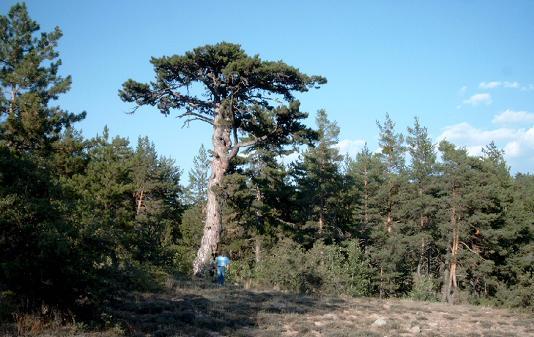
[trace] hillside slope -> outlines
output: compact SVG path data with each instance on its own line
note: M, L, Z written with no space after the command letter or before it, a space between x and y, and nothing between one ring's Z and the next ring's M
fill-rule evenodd
M169 283L166 291L158 293L135 293L122 297L110 311L110 321L116 322L114 328L100 332L78 332L66 328L41 333L40 336L116 337L121 335L134 336L280 336L472 336L534 336L534 318L527 314L492 308L461 305L451 306L444 304L391 299L383 300L368 298L318 298L286 294L280 292L254 291L231 286L220 288L208 283L178 282Z

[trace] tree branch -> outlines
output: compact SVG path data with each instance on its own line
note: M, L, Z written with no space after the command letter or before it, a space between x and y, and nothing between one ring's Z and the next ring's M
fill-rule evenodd
M207 123L211 125L214 125L214 123L212 119L207 118L207 117L200 114L189 111L186 112L181 114L176 117L181 118L188 116L190 116L194 117L187 120L184 124L184 126L187 121L187 123L193 120L199 120Z
M485 259L481 256L480 255L480 254L472 250L467 244L462 241L459 242L464 245L467 249L476 255L483 260L486 261L486 259Z
M241 142L240 142L234 145L231 149L231 151L228 157L228 161L232 159L236 156L238 152L241 147L249 147L254 145L259 142L267 139L267 134L263 136L249 141Z

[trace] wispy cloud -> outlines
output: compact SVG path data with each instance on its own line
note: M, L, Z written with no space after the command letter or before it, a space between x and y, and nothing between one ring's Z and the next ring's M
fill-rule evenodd
M490 94L488 93L481 93L473 95L462 102L465 105L479 106L477 105L483 104L488 105L492 103L492 98Z
M498 87L501 86L502 82L498 81L493 81L489 82L482 82L479 84L479 88L484 89L493 89Z
M482 82L479 84L479 88L482 89L494 89L502 87L502 88L519 89L525 91L534 90L534 85L532 84L527 84L523 85L520 83L516 81L490 81L488 82Z
M493 118L492 122L496 124L514 124L534 122L534 114L526 111L515 111L508 109L498 114Z

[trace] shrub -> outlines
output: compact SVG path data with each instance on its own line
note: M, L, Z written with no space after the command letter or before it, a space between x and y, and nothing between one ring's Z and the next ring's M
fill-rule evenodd
M437 284L435 279L430 276L419 275L415 274L413 278L413 285L409 295L411 299L423 301L438 301L436 289Z
M362 296L369 294L369 273L368 264L360 250L356 241L348 241L338 245L325 245L322 241L318 241L309 251L304 251L300 245L288 239L283 239L272 249L256 267L254 274L255 279L260 285L273 287L278 289L309 294L326 295L337 295L344 294L354 296Z

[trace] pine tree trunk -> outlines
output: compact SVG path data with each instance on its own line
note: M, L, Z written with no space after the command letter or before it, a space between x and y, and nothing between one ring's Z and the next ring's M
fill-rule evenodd
M368 171L367 166L364 170L364 177L365 175L364 182L364 223L367 224L369 219L368 214L368 201L369 197L368 188Z
M324 227L324 216L322 210L320 213L318 225L319 225L318 231L320 232L318 233L323 233Z
M257 226L255 240L255 261L257 265L260 262L261 258L261 246L262 236L259 234L261 230L264 226L264 218L260 208L257 208L256 210ZM262 195L260 189L258 185L256 185L256 199L258 203L258 205L262 205L263 204L262 199Z
M379 292L379 298L384 298L384 290L383 273L383 268L381 265L380 270L380 275Z
M425 241L423 236L421 239L421 248L417 269L417 275L421 277L421 271L423 263L424 256L425 250ZM421 233L424 229L424 220L423 211L421 211L420 218L420 227ZM419 188L419 198L422 199L422 190L423 189Z
M218 191L229 165L228 150L231 146L230 137L231 126L224 119L221 111L217 109L217 116L215 119L213 136L212 138L214 154L211 165L211 175L208 184L206 212L206 219L201 244L197 252L197 255L193 263L193 274L200 275L205 266L209 263L212 254L216 252L219 241L222 228L221 208Z
M421 276L421 271L423 263L424 254L425 250L425 242L424 238L421 238L421 248L418 265L417 268L417 276Z
M392 224L393 220L392 217L392 213L391 209L388 209L387 218L387 232L390 233L392 232Z
M452 231L451 254L449 265L448 290L446 294L448 302L452 304L454 303L454 298L457 291L457 258L459 247L459 227L457 211L457 192L453 187L452 197L453 195L453 204L451 210L451 216L450 218Z
M393 223L392 210L393 206L392 205L392 187L390 182L389 184L388 192L387 211L387 217L386 224L387 232L390 233L392 232Z
M261 249L262 239L260 235L257 235L255 238L255 261L257 265L261 260Z
M137 207L136 214L139 215L140 215L142 208L142 207L144 203L144 191L142 188L140 191L136 193L137 195Z

